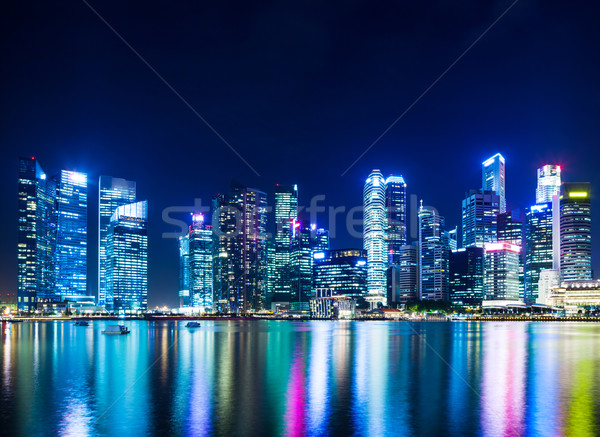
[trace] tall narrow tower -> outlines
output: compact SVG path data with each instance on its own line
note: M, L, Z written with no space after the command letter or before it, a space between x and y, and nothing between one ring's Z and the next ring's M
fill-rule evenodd
M540 204L550 202L552 202L554 196L560 194L561 184L561 166L546 164L537 170L536 204Z
M506 212L505 183L505 159L499 152L497 154L484 161L482 164L482 190L487 191L492 191L500 196L500 212L502 213Z
M364 215L363 218L363 247L367 252L367 288L369 294L384 295L386 292L386 271L388 258L387 243L387 221L385 203L385 181L381 172L376 169L371 172L364 185L363 198Z

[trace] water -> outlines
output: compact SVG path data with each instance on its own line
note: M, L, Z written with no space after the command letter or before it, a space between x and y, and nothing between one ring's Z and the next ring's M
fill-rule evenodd
M480 435L501 436L524 435L598 435L600 431L600 326L591 324L504 322L467 323L463 322L343 322L226 321L202 323L201 328L187 329L184 322L125 322L133 332L124 336L102 336L106 322L94 322L88 327L79 327L70 322L49 322L2 325L0 351L0 434L13 435L216 435Z

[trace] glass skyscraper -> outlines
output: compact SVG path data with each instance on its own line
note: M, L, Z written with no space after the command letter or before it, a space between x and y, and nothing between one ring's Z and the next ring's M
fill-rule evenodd
M292 223L298 219L298 190L297 185L290 186L282 185L277 185L275 191L275 223L276 227L275 236L275 258L274 299L280 301L289 301L291 290L291 277L290 262L292 238Z
M17 302L19 310L28 311L35 311L37 302L58 300L58 296L55 292L55 280L54 261L56 234L55 183L48 177L34 157L19 158L18 181L18 231L17 238L18 242L17 251Z
M337 250L316 251L313 253L314 267L314 289L326 289L330 290L333 296L340 295L345 295L357 298L362 297L367 293L367 255L366 251L358 249L341 249Z
M449 300L449 250L448 235L445 229L445 220L433 207L424 207L421 205L418 215L419 225L419 267L420 271L419 278L419 298L422 300Z
M386 199L385 180L379 170L373 170L365 182L363 194L363 248L366 250L368 259L367 268L368 273L367 278L368 293L374 295L385 296L386 292L386 272L388 260L387 237L387 231L388 225L386 211Z
M462 247L472 247L470 246L483 247L487 243L496 241L497 235L497 216L500 211L500 205L501 199L499 195L492 191L471 190L462 202Z
M500 197L499 206L500 212L506 212L505 181L505 158L499 153L496 154L482 163L482 191L493 191Z
M591 255L592 251L591 240L591 199L589 183L564 183L560 199L560 265L561 277L562 281L583 280L592 280L592 270Z
M107 282L106 307L117 312L132 312L145 311L147 307L148 282L147 278L148 264L148 207L147 200L117 207L111 218L107 241Z
M497 240L507 242L521 247L519 259L519 296L521 300L525 297L524 283L525 255L524 246L525 222L525 218L522 212L518 209L510 212L502 213L498 215L498 225Z
M519 300L519 279L518 275L519 267L519 256L521 247L507 242L486 243L485 250L485 300Z
M102 306L106 306L106 260L107 240L110 224L110 220L117 207L135 202L136 198L136 183L125 179L106 176L100 176L99 180L98 227L98 288L97 295L98 305Z
M189 306L205 312L211 311L213 307L213 275L212 238L212 227L205 224L204 214L199 213L192 215L192 224L189 229L188 240L188 246L189 252L188 256L189 268Z
M407 205L406 192L406 184L402 176L389 176L385 182L385 203L387 218L387 232L388 262L390 265L397 264L399 260L401 248L407 243L407 234L406 209Z
M561 166L546 164L537 170L536 204L552 202L554 196L559 195L561 187Z
M418 246L413 244L400 247L397 253L396 264L389 266L387 273L387 293L388 303L405 303L409 301L417 299L418 293L418 279L419 275L418 252Z
M532 206L526 210L525 241L525 246L526 250L525 259L525 303L535 303L538 296L538 283L540 276L540 272L545 269L553 269L553 219L552 202Z
M313 282L312 259L314 243L315 241L310 227L305 225L302 221L294 220L291 226L292 232L292 236L290 258L290 276L291 280L290 303L290 310L309 313L310 309L310 301L312 290Z
M189 233L178 237L179 247L179 308L185 308L190 307L190 273L189 250Z
M87 295L87 174L63 169L57 177L57 233L55 265L56 277L55 285L57 294L63 299Z
M450 278L449 282L450 290L450 300L453 304L464 305L479 305L484 297L484 279L485 265L484 248L473 246L459 249L450 252L449 266L450 272Z

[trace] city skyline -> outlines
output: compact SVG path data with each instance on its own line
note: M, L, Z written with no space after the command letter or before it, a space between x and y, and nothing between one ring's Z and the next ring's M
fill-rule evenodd
M310 5L271 6L257 12L254 8L226 19L225 5L212 5L204 15L176 4L158 21L152 19L153 6L139 18L139 28L132 29L121 7L100 5L97 10L194 106L261 175L257 176L160 82L84 4L75 7L39 5L39 14L27 14L23 4L7 4L3 30L15 36L4 40L8 64L24 68L4 70L3 141L6 158L1 163L0 197L7 210L1 219L2 228L15 229L16 158L21 155L36 156L50 173L64 168L89 174L89 205L97 201L97 179L102 173L138 182L138 198L150 200L150 305L175 305L178 299L169 292L178 287L178 260L176 239L163 239L161 234L178 230L160 219L165 207L192 206L195 197L203 199L205 205L235 177L248 185L270 191L274 184L299 184L301 204L315 195L326 194L328 207L360 205L363 180L374 167L405 176L409 194L416 194L438 209L450 228L460 225L460 206L455 200L479 185L482 162L500 150L507 162L507 210L534 204L537 168L550 162L561 166L566 181L588 181L596 188L600 181L593 164L600 135L595 124L599 114L593 98L599 91L594 77L599 62L594 49L596 5L576 5L566 16L560 3L550 1L531 6L519 2L412 110L342 177L348 166L463 52L508 5L469 3L459 10L407 10L401 5L354 5L343 11L323 4L323 17L338 17L334 26L325 19L307 24L315 12ZM15 234L0 241L0 288L7 291L16 288ZM340 218L332 247L360 247L356 238L346 234ZM89 241L88 277L96 277L96 242ZM283 16L272 29L263 27L265 17ZM220 37L207 40L203 29L211 29ZM44 29L44 46L38 44L40 37L35 29ZM94 228L97 217L88 216L89 230ZM371 17L377 26L365 25L363 17ZM79 38L64 39L65 30ZM306 19L293 27L296 15ZM592 224L597 236L599 221ZM592 243L597 254L599 240Z

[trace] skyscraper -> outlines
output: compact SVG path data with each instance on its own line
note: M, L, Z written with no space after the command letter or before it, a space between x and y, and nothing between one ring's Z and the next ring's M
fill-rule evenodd
M87 175L79 172L62 170L57 178L57 235L55 265L56 277L56 290L61 299L66 299L86 295L87 289Z
M55 183L45 173L35 158L20 158L19 163L18 190L18 218L17 297L18 309L25 311L35 311L37 302L58 300L58 296L55 292L54 260L56 237Z
M524 285L525 253L524 247L525 223L525 217L521 211L517 209L512 211L499 214L498 217L498 224L497 241L504 241L521 247L519 259L519 295L520 299L524 299L525 294Z
M244 313L265 309L267 280L268 276L266 231L267 213L267 201L265 192L243 186L233 180L228 195L219 195L214 199L213 224L215 251L215 284L214 292L217 299L217 309L229 312Z
M117 207L111 218L107 240L107 283L106 304L107 308L119 312L135 313L147 309L147 302L148 282L147 278L148 262L148 205L146 200Z
M310 310L310 301L313 283L313 279L312 262L314 242L316 241L313 237L310 226L306 226L301 220L294 220L291 225L292 231L292 236L290 258L290 277L291 288L289 301L290 303L290 310L308 313Z
M106 176L100 176L99 180L98 233L98 289L97 293L98 305L102 306L106 306L106 258L107 240L110 224L110 220L117 207L135 202L136 198L136 183L128 180Z
M406 184L402 176L389 176L385 182L385 204L387 219L387 228L388 264L397 264L399 261L401 247L406 246L407 238L406 205Z
M424 207L421 205L418 215L419 225L419 298L422 300L449 300L449 250L448 235L445 231L445 220L433 207Z
M500 198L499 207L501 212L506 212L505 183L505 158L499 153L496 154L482 163L482 191L494 191Z
M274 287L275 299L281 301L289 301L291 290L291 278L290 263L292 236L292 222L298 219L298 190L297 185L290 186L282 185L277 185L275 191L275 223L276 227L275 236L275 268Z
M189 250L189 233L179 236L178 240L179 244L179 308L185 308L190 307L190 273Z
M560 265L561 277L562 281L583 280L592 280L591 254L592 250L591 241L591 200L589 183L564 183L560 199Z
M189 243L189 305L194 308L204 312L211 311L213 306L213 280L212 227L206 224L204 215L200 213L192 214L192 224L189 229L188 239Z
M519 300L519 279L518 275L520 247L516 245L506 242L486 243L485 250L485 300Z
M367 278L368 293L374 296L385 296L386 290L386 271L388 259L387 240L387 228L385 180L379 170L373 170L367 179L364 187L363 198L364 217L363 218L363 247L367 252L368 261L367 268L368 273Z
M388 281L387 283L388 303L405 303L409 301L416 300L418 296L418 279L419 275L418 252L418 246L414 244L401 246L397 253L396 264L392 265L388 268Z
M487 243L496 241L497 235L497 215L500 211L500 205L501 199L499 195L492 191L470 190L466 197L462 202L462 247L471 247L469 246L483 247Z
M452 303L460 305L479 305L484 297L484 279L485 265L484 248L472 246L470 247L458 249L450 252L449 264L450 276L449 282L450 290L450 299Z
M546 164L537 170L536 204L552 202L554 196L560 194L561 184L561 166Z
M330 289L333 296L340 295L344 295L357 298L362 297L367 293L367 255L366 251L358 249L340 249L336 250L317 251L313 253L314 267L315 289Z
M545 269L553 269L553 220L552 203L545 203L529 207L526 212L525 239L526 254L525 255L525 294L524 299L526 303L535 303L538 296L538 283L541 271Z

